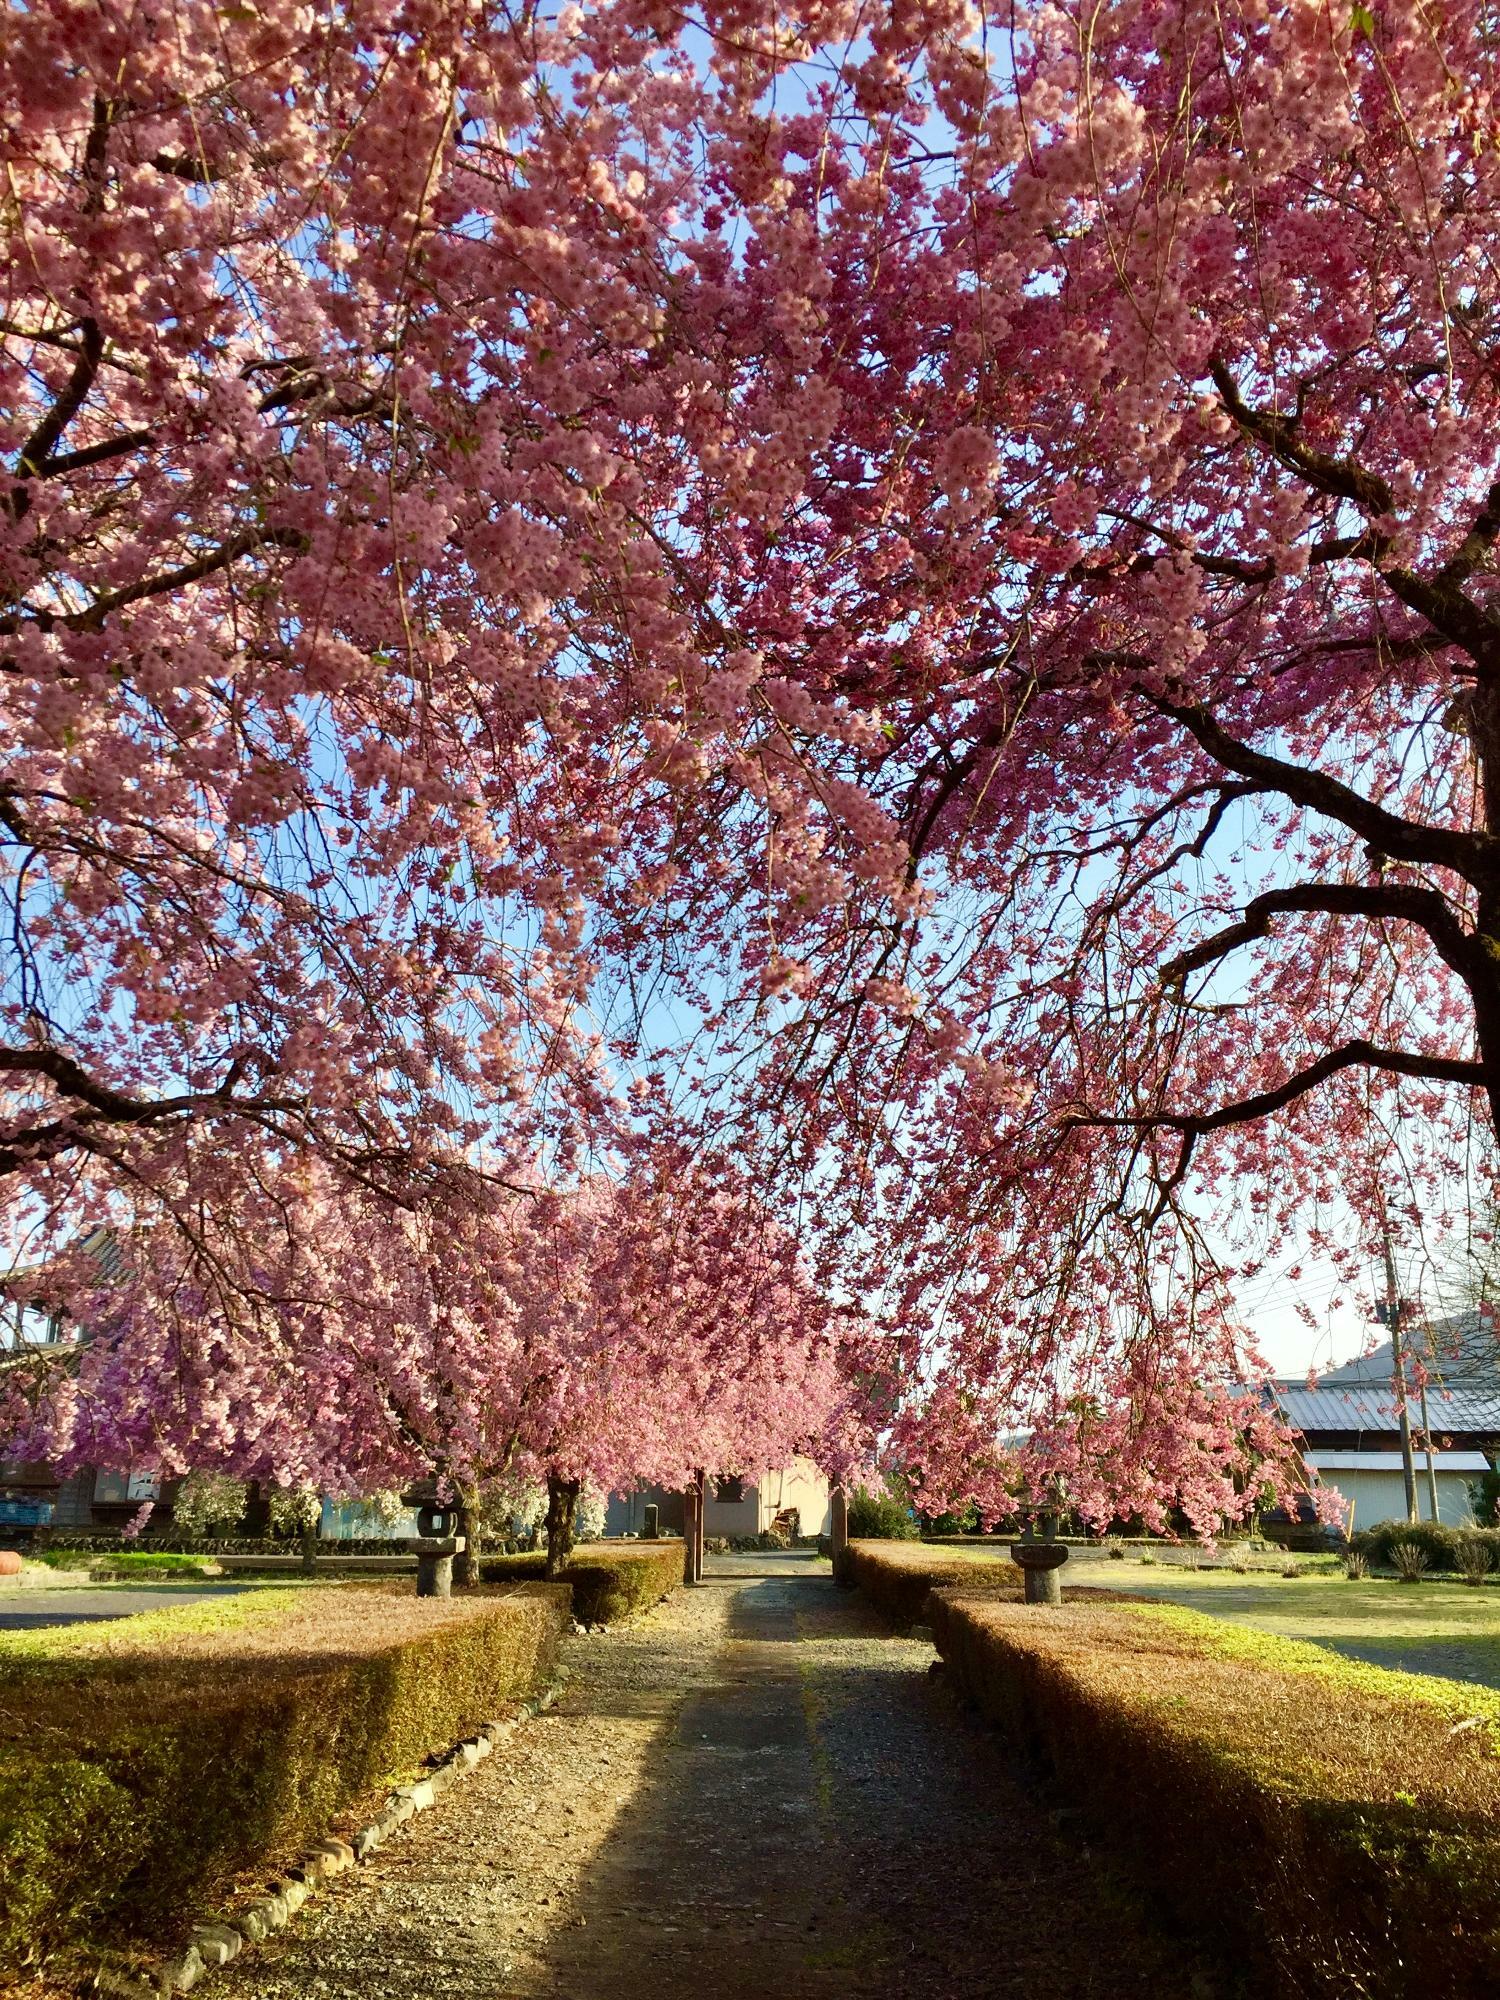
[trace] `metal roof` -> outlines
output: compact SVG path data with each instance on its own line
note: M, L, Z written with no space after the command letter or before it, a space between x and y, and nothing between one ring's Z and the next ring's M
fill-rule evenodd
M1500 1334L1493 1312L1473 1310L1411 1326L1406 1339L1407 1351L1422 1360L1431 1378L1453 1387L1484 1389L1500 1395ZM1390 1382L1393 1370L1392 1346L1388 1340L1365 1355L1319 1375L1320 1386L1331 1388Z
M1396 1403L1387 1383L1356 1387L1323 1387L1312 1389L1275 1385L1272 1394L1288 1422L1300 1432L1367 1432L1396 1434L1400 1426ZM1500 1389L1453 1389L1428 1387L1429 1422L1434 1433L1500 1433ZM1408 1397L1408 1414L1414 1426L1420 1421L1419 1402L1414 1393Z
M1318 1450L1309 1450L1305 1455L1306 1464L1321 1474L1342 1471L1400 1471L1405 1468L1401 1451ZM1457 1474L1483 1473L1491 1468L1483 1451L1434 1451L1434 1472ZM1425 1470L1425 1452L1418 1457L1418 1471Z
M126 1248L118 1230L108 1224L97 1226L72 1238L63 1249L66 1256L81 1255L92 1262L104 1280L113 1281L123 1276L127 1268ZM54 1269L57 1260L50 1259L38 1264L0 1272L0 1282L9 1298L21 1299L27 1286L45 1284L49 1270Z

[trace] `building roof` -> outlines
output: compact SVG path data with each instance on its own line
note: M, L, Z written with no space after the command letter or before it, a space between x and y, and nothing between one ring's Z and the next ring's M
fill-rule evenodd
M1305 1453L1306 1465L1320 1474L1354 1470L1369 1471L1402 1471L1404 1467L1403 1455L1397 1451L1333 1450L1317 1449ZM1439 1474L1474 1474L1489 1471L1489 1461L1482 1451L1434 1451L1434 1471ZM1425 1469L1425 1452L1418 1458L1418 1470Z
M1500 1330L1492 1309L1476 1309L1410 1326L1406 1341L1407 1352L1423 1362L1430 1378L1454 1387L1482 1388L1500 1395ZM1386 1340L1370 1353L1320 1375L1320 1386L1328 1388L1390 1382L1393 1372L1392 1345Z
M1321 1386L1315 1389L1273 1385L1275 1400L1290 1425L1305 1434L1319 1432L1365 1432L1394 1434L1400 1429L1397 1402L1387 1382L1354 1387ZM1500 1385L1491 1389L1428 1386L1428 1412L1433 1433L1500 1433ZM1414 1425L1420 1420L1416 1395L1408 1398L1408 1413Z
M65 1246L62 1254L34 1265L0 1269L0 1298L41 1312L50 1309L52 1300L49 1294L56 1281L55 1273L71 1259L82 1258L92 1265L100 1281L111 1284L124 1276L128 1269L126 1244L115 1226L105 1224L97 1226L72 1238Z

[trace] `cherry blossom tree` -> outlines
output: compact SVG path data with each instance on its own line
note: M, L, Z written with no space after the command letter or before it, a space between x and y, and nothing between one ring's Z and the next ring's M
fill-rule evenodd
M452 1158L576 1147L618 1072L654 1051L653 999L668 984L713 1022L768 1187L811 1189L816 1282L831 1296L882 1297L913 1408L986 1408L991 1449L1028 1395L1037 1438L1079 1413L1068 1477L1111 1464L1132 1501L1190 1487L1195 1519L1245 1487L1244 1347L1208 1215L1284 1238L1341 1182L1373 1113L1421 1123L1440 1180L1500 1101L1496 825L1493 31L1479 6L1006 6L915 0L880 10L493 6L181 9L173 16L44 0L17 17L0 58L9 161L0 310L0 646L7 923L1 1170L45 1216L138 1199L207 1240L191 1204L222 1158L259 1159L268 1209L310 1161L421 1220Z
M9 1380L6 1446L59 1464L107 1462L170 1476L191 1468L343 1496L425 1481L455 1500L466 1545L461 1580L476 1584L486 1490L541 1476L553 1490L548 1552L560 1567L579 1488L607 1491L650 1480L684 1484L697 1468L759 1470L838 1432L847 1456L863 1407L840 1350L846 1317L830 1310L801 1267L795 1245L730 1172L711 1176L701 1164L676 1176L498 1193L491 1179L456 1168L417 1209L334 1186L324 1168L300 1192L313 1214L301 1227L262 1236L237 1289L257 1310L234 1314L229 1296L205 1282L180 1231L166 1224L129 1244L117 1277L69 1299L86 1337Z

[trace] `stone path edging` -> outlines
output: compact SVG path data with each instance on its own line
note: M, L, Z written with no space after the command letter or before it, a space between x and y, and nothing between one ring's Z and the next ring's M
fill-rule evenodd
M284 1929L321 1884L362 1863L413 1817L431 1808L451 1785L474 1770L521 1726L552 1707L567 1681L566 1669L561 1669L539 1693L521 1702L514 1717L484 1722L473 1736L459 1741L421 1778L393 1789L382 1812L348 1841L332 1835L316 1843L263 1894L237 1910L231 1919L196 1926L185 1951L150 1967L128 1971L101 1965L87 1990L125 2000L156 2000L192 1991L202 1979L272 1933Z

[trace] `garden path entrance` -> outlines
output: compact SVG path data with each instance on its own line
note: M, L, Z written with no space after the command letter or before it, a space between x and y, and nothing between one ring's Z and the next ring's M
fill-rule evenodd
M564 1700L283 1934L228 1970L216 1990L248 2000L426 2000L437 1994L504 2000L776 2000L1191 2000L1213 1992L1149 1922L1064 1816L1026 1786L991 1733L953 1707L925 1642L893 1636L860 1599L834 1588L826 1564L795 1556L711 1558L705 1582L626 1630L570 1641L571 1684Z

